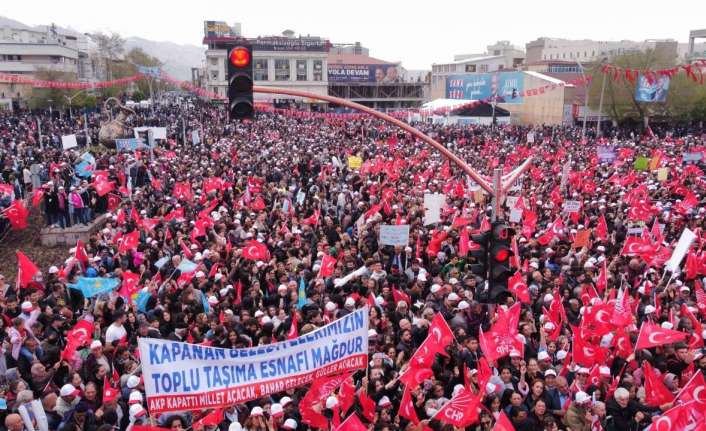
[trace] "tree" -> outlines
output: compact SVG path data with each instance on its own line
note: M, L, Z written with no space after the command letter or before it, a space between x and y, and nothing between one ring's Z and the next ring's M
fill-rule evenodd
M155 57L151 56L144 52L141 48L135 47L130 50L126 55L126 61L135 67L134 68L136 74L139 70L139 66L152 67L157 67L161 68L163 64L160 60ZM162 81L150 76L146 76L137 82L138 91L143 95L150 95L150 85L153 92L157 92L160 90L164 90L164 84ZM134 95L132 99L136 100Z
M28 101L28 106L32 109L46 109L50 107L57 109L62 109L68 105L68 97L72 96L77 90L62 89L54 88L42 88L34 87L32 91L31 95ZM74 82L78 79L75 73L62 72L46 69L39 69L34 74L35 78L39 80L55 81Z
M699 100L703 101L706 96L706 90L689 79L681 71L671 80L666 101L662 103L647 103L634 101L637 85L637 80L631 81L625 76L624 69L639 70L655 70L671 68L676 65L676 58L662 51L648 50L643 52L625 54L609 59L610 64L618 67L623 71L616 78L610 73L604 74L601 70L601 65L597 65L592 71L592 81L589 91L589 104L592 109L597 111L600 103L601 90L605 79L605 88L603 104L603 112L610 116L615 122L621 122L628 119L639 120L642 125L645 117L652 116L662 117L675 121L687 121L699 118L699 113L704 111L700 107Z
M118 59L120 55L124 53L124 47L125 41L118 33L105 34L101 32L92 33L91 37L97 42L99 56L105 64L106 70L106 75L108 80L113 79L113 63Z

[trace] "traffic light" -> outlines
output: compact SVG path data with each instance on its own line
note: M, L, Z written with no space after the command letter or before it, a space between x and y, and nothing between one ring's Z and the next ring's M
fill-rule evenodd
M469 262L467 266L468 270L475 275L480 276L483 280L487 280L488 274L488 244L490 236L490 232L483 232L485 233L475 234L470 236L469 249ZM487 302L487 292L484 288L486 283L478 283L476 286L476 299L481 302Z
M493 224L490 239L488 258L488 266L489 302L494 303L503 304L510 295L508 288L508 280L512 273L510 266L510 258L513 254L511 246L511 241L514 231L503 222L497 222Z
M253 93L253 76L252 49L250 45L244 44L239 44L229 48L227 60L228 64L228 91L229 111L231 119L238 119L251 118L254 112Z

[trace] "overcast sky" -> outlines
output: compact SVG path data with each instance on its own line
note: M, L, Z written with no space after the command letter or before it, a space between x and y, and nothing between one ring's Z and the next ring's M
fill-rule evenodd
M204 20L221 20L230 23L241 22L244 36L273 35L290 28L297 33L322 36L336 43L359 41L370 50L370 55L389 61L401 61L407 69L429 69L431 63L450 61L454 54L484 52L486 46L502 39L521 46L541 36L577 39L585 38L604 40L669 38L687 42L689 30L706 27L706 1L673 0L668 2L607 0L577 1L534 0L476 1L472 0L436 1L386 1L353 0L345 1L217 0L185 1L139 0L93 1L81 0L39 0L29 1L1 0L0 15L31 25L54 23L84 32L98 30L119 32L124 37L137 36L152 40L201 45Z

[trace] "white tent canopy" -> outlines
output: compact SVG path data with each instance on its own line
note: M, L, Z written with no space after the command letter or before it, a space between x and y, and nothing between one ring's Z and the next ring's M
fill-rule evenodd
M432 110L459 107L473 102L476 100L460 99L450 99L440 98L427 102L422 105L422 109L427 109Z

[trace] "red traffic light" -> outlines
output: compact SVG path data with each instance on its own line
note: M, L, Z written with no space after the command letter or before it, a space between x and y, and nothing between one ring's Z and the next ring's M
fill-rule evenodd
M502 248L495 253L494 258L497 262L503 262L507 260L509 258L510 254L510 250L503 248Z
M249 50L244 47L240 46L232 49L229 54L229 60L233 66L240 68L245 67L249 65L251 60L251 54Z

